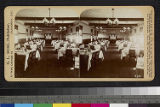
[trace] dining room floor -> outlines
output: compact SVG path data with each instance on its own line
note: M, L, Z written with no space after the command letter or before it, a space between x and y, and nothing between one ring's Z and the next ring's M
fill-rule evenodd
M71 70L71 66L67 66L69 65L64 63L59 63L58 59L57 58L57 54L55 50L50 46L46 46L45 48L44 46L44 49L41 53L41 57L40 61L38 61L34 63L25 71L18 69L16 69L16 77L19 78L25 78L23 77L28 78L78 78L80 74L80 72L79 71Z
M95 66L94 66L88 71L81 71L80 74L81 78L135 78L135 75L137 75L137 71L133 68L135 68L135 64L129 61L123 60L121 60L121 54L118 50L118 48L115 44L111 44L107 49L107 50L104 54L104 60L100 62ZM145 73L141 72L138 75L142 78L144 74Z
M58 61L57 56L56 50L53 49L53 47L48 45L49 46L44 47L44 49L41 53L41 60L32 64L27 70L28 71L24 71L21 69L16 69L15 77L18 78L135 78L136 71L132 68L134 68L132 63L123 61L120 58L120 52L118 52L118 48L114 45L110 45L107 50L104 54L104 60L100 62L97 63L96 66L92 66L90 70L88 71L82 71L71 69L69 69L73 66L68 66L69 64L69 62L65 62L61 63ZM143 73L141 75L143 78Z

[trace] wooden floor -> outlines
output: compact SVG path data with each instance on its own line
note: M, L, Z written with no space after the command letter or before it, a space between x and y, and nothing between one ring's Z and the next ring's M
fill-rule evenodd
M57 59L57 55L55 50L50 46L46 46L42 52L41 53L41 60L33 64L32 65L27 71L19 70L21 69L16 69L15 73L17 78L58 78L99 78L134 78L136 73L134 69L133 71L133 64L129 62L127 62L120 60L120 54L118 51L117 47L114 45L110 45L106 53L104 53L105 60L101 62L98 63L98 64L88 71L81 71L81 72L77 70L70 70L71 66L68 66L68 62L63 63L59 63ZM143 73L141 73L141 77L143 77Z
M105 60L97 64L99 65L95 66L94 67L94 68L87 72L85 71L80 73L82 79L83 78L107 78L105 77L110 78L134 78L136 73L133 69L134 68L132 63L123 61L120 58L120 52L119 52L117 47L113 45L109 46L107 51L104 55L104 58Z

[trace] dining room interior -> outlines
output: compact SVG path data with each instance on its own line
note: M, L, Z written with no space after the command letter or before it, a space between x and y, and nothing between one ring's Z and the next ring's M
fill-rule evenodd
M15 18L14 32L15 44L15 77L18 78L143 78L144 76L144 18L142 14L137 10L133 8L128 9L122 8L93 8L84 10L80 15L72 9L62 8L56 8L36 8L26 9L20 10L17 14Z

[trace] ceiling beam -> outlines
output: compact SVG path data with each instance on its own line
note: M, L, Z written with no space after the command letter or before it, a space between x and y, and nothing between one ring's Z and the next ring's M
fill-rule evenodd
M53 27L58 28L60 26L67 26L65 27L69 26L72 26L74 24L72 23L62 23L50 24L46 25L43 23L25 23L26 26L32 26L45 27Z
M103 18L89 17L79 17L81 18L77 17L54 17L56 21L57 20L86 20L87 21L88 20L90 21L95 20L100 21L104 21L108 18ZM43 20L44 17L15 17L15 20ZM144 18L118 18L119 21L144 21ZM51 17L46 17L47 19L51 19ZM111 18L109 19L113 20L116 18Z
M43 20L45 18L43 17L15 17L15 20ZM79 20L79 17L54 17L56 21L57 20ZM47 19L51 19L53 17L46 17Z
M144 18L118 18L119 21L144 21ZM104 21L108 19L106 18L101 18L87 17L82 17L79 19L83 20L87 20L92 21L90 20L95 20L100 21L98 20ZM108 18L111 19L112 21L116 18Z
M93 23L88 24L91 26L102 26L104 28L118 28L129 27L133 27L138 25L136 24L125 24L113 25L103 24Z

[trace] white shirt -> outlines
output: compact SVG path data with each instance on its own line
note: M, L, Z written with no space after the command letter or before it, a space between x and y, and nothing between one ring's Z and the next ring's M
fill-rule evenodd
M144 69L144 58L142 57L138 57L137 60L136 68L140 69Z

